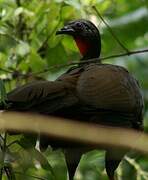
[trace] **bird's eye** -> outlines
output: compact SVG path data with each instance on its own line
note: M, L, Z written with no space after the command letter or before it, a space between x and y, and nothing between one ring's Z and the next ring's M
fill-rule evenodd
M82 23L78 22L76 23L76 27L80 29L81 28L83 27Z

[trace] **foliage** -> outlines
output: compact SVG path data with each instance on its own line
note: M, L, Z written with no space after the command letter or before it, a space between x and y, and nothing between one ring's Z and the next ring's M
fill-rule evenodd
M71 61L79 59L79 55L76 46L70 37L55 37L56 30L69 20L80 18L84 18L92 20L100 29L102 38L102 56L117 54L125 51L115 40L106 27L102 22L92 7L93 4L108 23L116 35L124 45L124 46L130 50L146 48L148 43L148 35L147 31L148 23L148 2L145 0L141 1L137 0L119 0L121 1L113 0L47 0L0 0L0 97L3 102L6 97L5 87L7 92L15 87L33 80L44 79L54 79L68 67L60 68L50 68L54 65L65 64L68 60ZM6 152L6 160L0 157L1 165L5 165L7 174L4 174L3 179L12 174L11 179L58 179L62 180L66 179L66 168L64 159L61 151L53 151L50 147L46 152L42 153L33 148L28 150L30 146L29 142L35 143L36 137L30 140L26 137L19 135L16 136L2 135L0 139L4 148L9 144L9 152ZM148 80L147 82L148 73L147 66L148 68L147 54L142 53L127 57L120 57L116 59L110 59L105 62L112 63L124 66L138 79L141 85L145 103L144 119L145 131L148 131ZM78 179L83 179L87 180L100 178L104 180L107 178L104 172L104 157L102 151L94 151L85 155L81 160L79 167L80 170L77 174ZM117 173L118 179L136 179L138 180L147 178L147 174L139 173L148 171L148 157L141 155L130 154L131 159L126 158ZM134 157L135 161L131 161ZM7 138L7 143L5 142Z

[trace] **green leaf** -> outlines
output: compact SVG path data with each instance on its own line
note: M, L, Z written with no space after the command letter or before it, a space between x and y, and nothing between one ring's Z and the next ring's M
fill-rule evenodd
M62 44L60 43L58 44L53 48L48 49L47 52L46 56L47 62L49 66L49 67L53 65L58 64L66 63L68 59L67 54Z
M22 42L18 44L16 48L16 52L19 56L23 57L27 55L27 53L28 55L30 51L30 47L29 44L25 42Z
M30 54L27 60L28 66L31 68L33 72L37 72L44 69L46 67L46 63L38 54L34 49L32 49Z
M37 136L37 135L29 133L30 134L24 134L22 138L21 136L21 139L19 141L19 145L21 145L21 147L24 147L22 148L27 149L34 148L36 144Z

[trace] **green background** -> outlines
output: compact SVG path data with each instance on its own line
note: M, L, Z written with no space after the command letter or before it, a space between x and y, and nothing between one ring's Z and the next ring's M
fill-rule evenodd
M56 30L64 25L64 23L74 19L83 18L91 20L96 24L100 31L102 39L102 48L101 57L124 53L124 49L119 45L106 27L97 15L92 6L95 6L109 25L115 34L125 47L130 51L135 50L146 49L148 45L148 0L59 0L0 0L0 62L1 95L2 101L5 95L4 83L7 92L20 85L35 80L44 79L53 80L70 67L61 68L63 64L79 60L80 55L74 42L70 37L64 36L55 36ZM66 171L65 161L61 150L54 151L50 148L44 153L45 157L42 165L41 161L36 159L36 155L31 151L26 150L26 145L31 146L27 141L28 137L18 136L6 138L9 141L20 140L20 145L13 144L10 148L11 154L9 152L8 165L12 166L12 179L29 179L27 180L37 179L66 180ZM127 68L137 79L140 83L145 102L144 117L144 122L145 132L148 132L148 53L138 54L110 59L103 61L106 63L118 64ZM99 151L95 150L88 153L82 157L77 173L76 179L82 180L108 180L104 168L104 151ZM118 169L117 174L118 180L144 180L148 179L148 156L130 152L128 157L125 158ZM5 174L2 179L7 179Z

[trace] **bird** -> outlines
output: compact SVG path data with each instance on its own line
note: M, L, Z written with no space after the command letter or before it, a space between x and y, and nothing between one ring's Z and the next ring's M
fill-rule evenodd
M114 127L120 127L138 130L139 131L143 131L143 99L140 86L137 80L123 67L116 65L102 63L99 58L101 51L101 38L99 30L91 21L83 19L78 19L69 22L56 32L56 35L67 35L73 38L81 55L80 64L71 67L54 81L35 81L16 88L8 93L6 102L8 105L5 109L8 111L21 111L34 112L47 115L72 119L72 120L85 122ZM62 148L64 149L69 175L69 179L72 180L82 154L88 151L80 144L76 144L72 142L63 140L63 139L50 138L44 135L40 135L40 148L45 149L49 144L54 148ZM114 180L115 171L127 151L121 150L111 147L106 149L105 160L105 167L109 180ZM95 62L89 60L94 58L99 60ZM0 109L4 109L5 106L1 105Z

